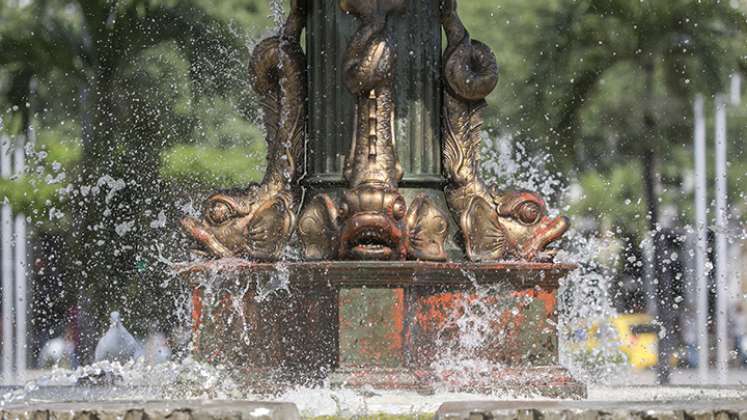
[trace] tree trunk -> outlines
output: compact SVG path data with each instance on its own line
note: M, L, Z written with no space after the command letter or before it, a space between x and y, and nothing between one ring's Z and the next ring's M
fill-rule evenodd
M74 258L78 265L71 273L78 279L77 292L79 298L81 330L80 351L82 361L90 361L97 341L108 326L109 314L114 310L121 312L130 331L135 333L146 324L136 323L137 319L159 320L161 330L167 326L170 299L167 291L160 286L163 282L163 272L148 270L154 258L151 245L165 241L162 231L150 229L150 222L163 210L168 210L170 190L160 179L159 170L161 152L165 146L162 136L164 121L152 116L157 111L142 92L135 88L123 91L122 84L113 71L101 71L93 81L91 89L89 137L85 141L78 188L101 189L95 196L92 192L76 200Z
M656 155L654 150L649 149L643 152L643 165L644 197L646 202L648 223L648 228L651 234L657 231L659 216L658 195L657 190L659 177L657 171ZM652 135L651 140L655 140Z
M644 189L644 197L646 201L649 235L652 241L653 251L652 269L653 277L648 281L655 281L655 296L650 296L654 301L652 307L656 309L656 315L660 326L667 333L659 339L657 368L656 369L658 383L667 385L670 381L671 371L669 363L672 352L672 342L674 334L674 316L672 303L672 284L670 276L663 272L663 263L667 247L666 234L659 224L659 201L658 192L659 176L657 169L656 145L657 141L657 127L654 106L655 72L655 56L647 56L642 65L645 74L644 113L645 142L643 146L642 158Z
M102 177L111 174L112 178L117 178L112 172L116 121L113 94L113 75L111 71L97 69L85 90L88 101L83 106L83 120L91 123L83 125L83 147L80 171L76 191L81 195L73 201L73 239L71 249L71 264L68 273L78 299L81 336L78 350L81 363L90 362L96 344L104 329L101 319L106 319L104 314L114 309L108 307L110 301L105 294L123 273L111 263L116 252L112 245L114 237L108 215L111 211L108 205L110 188L105 184L100 186Z

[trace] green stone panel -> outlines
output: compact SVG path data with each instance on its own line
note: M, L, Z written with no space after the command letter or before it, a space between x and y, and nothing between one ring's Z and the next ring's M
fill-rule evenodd
M402 367L405 361L404 352L404 345L405 327L404 320L405 314L404 293L403 289L342 289L339 293L339 342L340 366L347 367L373 366L377 367L392 368Z

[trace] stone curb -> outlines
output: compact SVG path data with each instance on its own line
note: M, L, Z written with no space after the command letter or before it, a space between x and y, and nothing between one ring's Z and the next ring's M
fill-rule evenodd
M185 402L174 401L160 402L123 402L42 403L29 403L1 408L0 414L3 420L287 420L301 419L299 413L295 405L290 403L255 402L211 401L202 403L193 401Z
M442 404L434 419L441 420L570 420L592 420L596 419L615 420L629 419L652 420L747 420L747 401L722 401L712 405L707 401L694 401L690 402L662 402L658 403L646 402L597 403L591 402L582 403L548 402L454 402Z

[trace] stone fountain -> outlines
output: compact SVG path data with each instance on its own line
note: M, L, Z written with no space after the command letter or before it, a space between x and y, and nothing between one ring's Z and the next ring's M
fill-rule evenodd
M196 243L197 261L180 265L179 272L193 288L194 353L201 361L228 366L249 388L272 392L289 385L328 382L341 387L414 390L419 392L504 390L548 396L585 397L586 389L559 366L555 303L560 280L575 266L553 263L554 253L546 247L561 237L569 227L566 217L549 218L543 198L529 191L501 191L480 178L481 110L498 81L498 65L490 48L469 36L457 13L456 0L294 0L281 32L256 45L249 67L254 88L261 97L268 145L267 168L263 181L241 189L216 192L206 200L201 219L187 218L181 223ZM457 319L478 299L490 326L473 355L483 362L479 369L435 368L444 355L460 351Z

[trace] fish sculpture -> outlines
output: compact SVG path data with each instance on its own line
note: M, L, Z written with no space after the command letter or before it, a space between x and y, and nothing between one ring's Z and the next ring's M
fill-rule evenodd
M405 10L405 0L340 0L340 8L360 21L342 60L343 83L355 98L354 129L343 172L348 187L336 195L321 193L307 200L297 220L302 193L299 181L303 174L306 109L306 60L299 40L307 19L307 1L294 0L281 34L262 41L253 52L250 68L254 88L262 98L268 147L267 168L263 181L241 189L216 192L204 202L202 219L187 217L181 221L185 230L197 243L197 253L215 257L240 257L271 262L281 258L293 234L297 231L305 260L403 260L446 261L445 241L449 233L450 218L425 192L408 201L398 189L403 174L396 148L394 72L397 58L387 23L392 16ZM479 175L482 120L481 112L498 81L498 66L494 55L488 46L472 39L457 14L457 0L441 0L441 21L448 44L443 54L442 162L447 182L445 190L448 206L458 226L457 242L463 245L467 258L472 261L520 260L525 261L552 261L554 253L546 247L561 238L570 225L566 217L549 217L547 206L538 194L527 191L502 191L486 183Z
M562 237L569 227L569 220L565 217L550 218L544 201L536 193L525 191L502 191L486 184L479 174L482 120L481 113L486 104L485 98L496 88L498 77L498 66L494 55L488 46L471 38L458 16L456 0L444 0L442 4L442 24L448 42L443 57L443 76L445 84L442 124L444 170L449 182L445 192L450 209L459 224L467 257L473 261L515 260L532 261L551 261L555 253L546 249L548 245Z
M243 257L255 260L276 260L281 258L295 228L301 189L298 181L302 174L302 161L304 152L306 109L306 60L299 41L306 22L306 0L293 0L291 11L280 35L268 38L259 43L253 52L250 64L250 71L253 88L261 97L268 150L266 172L261 183L254 183L245 188L221 191L209 196L203 206L202 220L187 216L181 221L182 227L197 243L196 253L216 257Z

